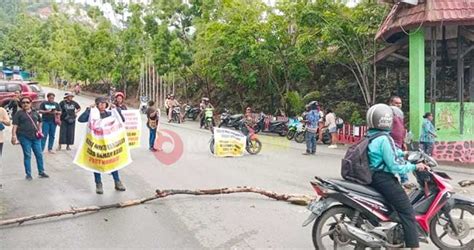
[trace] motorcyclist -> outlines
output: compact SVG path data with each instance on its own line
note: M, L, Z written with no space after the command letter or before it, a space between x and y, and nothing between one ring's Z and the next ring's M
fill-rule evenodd
M417 226L414 210L407 195L396 177L399 174L406 174L418 170L427 170L429 167L422 163L416 165L406 162L402 157L406 154L396 147L394 142L390 134L393 122L393 111L387 104L376 104L368 110L366 119L369 128L368 137L383 133L384 135L374 138L368 146L368 151L369 167L373 173L371 186L376 190L383 195L386 200L395 210L398 214L404 231L405 246L414 249L419 249L419 242Z
M171 122L172 118L173 111L172 113L172 111L174 107L180 106L180 104L175 98L174 94L170 94L169 99L167 101L168 114L168 122ZM181 117L178 118L181 119Z
M205 109L210 108L214 108L212 104L210 102L209 98L205 97L203 97L200 104L200 127L201 129L204 125L205 119Z

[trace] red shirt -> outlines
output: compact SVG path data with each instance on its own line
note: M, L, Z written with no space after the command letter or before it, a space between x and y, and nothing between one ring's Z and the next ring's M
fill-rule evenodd
M394 114L392 129L390 134L394 141L396 146L401 149L403 148L405 133L406 135L404 124L404 116L402 111L397 107L391 106L392 109Z

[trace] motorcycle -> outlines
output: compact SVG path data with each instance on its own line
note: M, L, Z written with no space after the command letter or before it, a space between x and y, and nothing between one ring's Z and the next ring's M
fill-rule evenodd
M378 248L399 248L404 246L403 229L395 212L380 193L370 187L342 180L328 180L315 176L316 181L311 182L312 187L321 198L312 202L308 207L312 213L302 226L306 226L315 220L312 232L313 243L316 249L338 249L346 245L353 249ZM439 249L474 249L473 229L474 199L455 194L452 187L447 181L451 178L445 173L429 170L427 171L414 171L417 181L421 188L412 191L409 195L410 200L416 213L420 241L428 243L427 239L428 235ZM437 162L422 151L416 151L409 154L408 161L415 163L423 162L432 168L437 167Z
M295 141L299 143L303 143L305 140L306 132L306 128L304 125L301 130L296 133L295 137ZM330 144L331 144L331 136L328 129L327 131L327 129L323 131L323 133L322 142L327 145ZM319 133L320 129L318 128L316 135L316 138L318 141L319 137Z
M197 107L193 107L187 104L186 104L184 108L185 112L184 115L184 119L189 118L187 119L192 119L194 121L196 120L200 112L200 109Z
M249 154L254 155L258 154L261 150L262 148L262 144L260 140L259 141L258 136L254 129L249 126L245 124L246 130L247 128L248 133L246 137L246 150ZM210 151L213 155L214 153L214 145L215 143L214 136L213 132L210 141Z
M176 106L171 109L172 114L171 117L171 121L173 121L179 124L180 122L181 124L181 108L178 106Z
M262 113L261 112L260 117L255 126L255 129L256 133L263 132L280 134L278 135L282 136L286 136L288 132L288 129L287 122L281 121L270 121L268 127L268 129L265 129L265 120L266 116Z
M145 114L147 109L148 109L148 104L149 98L146 96L140 96L140 108L139 108L142 114Z
M241 124L241 120L243 119L244 115L242 114L238 114L232 115L228 109L225 109L223 113L221 114L220 118L220 122L218 126L219 128L223 127L227 127L236 129L237 130L240 128Z
M288 140L291 140L296 137L295 136L298 131L301 130L301 129L303 125L301 122L302 118L300 117L296 118L298 119L290 119L288 125L288 132L286 136Z

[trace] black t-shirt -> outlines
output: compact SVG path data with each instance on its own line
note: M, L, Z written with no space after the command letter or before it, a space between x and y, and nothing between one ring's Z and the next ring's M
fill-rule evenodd
M46 111L50 111L52 110L56 111L60 111L60 107L58 103L45 101L46 102L42 102L40 106L40 110ZM53 114L46 114L46 113L42 115L43 122L44 121L54 121L55 116L54 112Z
M61 114L61 118L62 120L66 120L68 118L75 118L76 116L75 111L78 109L80 109L80 105L77 102L73 101L64 101L64 100L60 102Z
M37 126L36 128L38 122L42 122L41 116L36 111L32 111L28 113L23 110L18 110L16 114L14 115L13 120L13 125L17 125L18 127L17 132L17 136L24 136L30 139L36 139ZM35 123L33 125L32 119Z
M10 102L5 106L12 110L12 118L15 115L20 106L19 100L17 99L11 99L13 100L8 101Z

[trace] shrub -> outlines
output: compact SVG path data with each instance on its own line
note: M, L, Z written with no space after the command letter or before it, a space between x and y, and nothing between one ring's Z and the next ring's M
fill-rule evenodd
M285 100L287 105L287 110L288 116L294 116L303 112L304 108L304 104L303 100L297 91L291 91L285 96Z
M310 92L303 97L303 101L302 99L304 105L310 102L311 101L320 101L321 95L322 94L318 91L314 91Z

